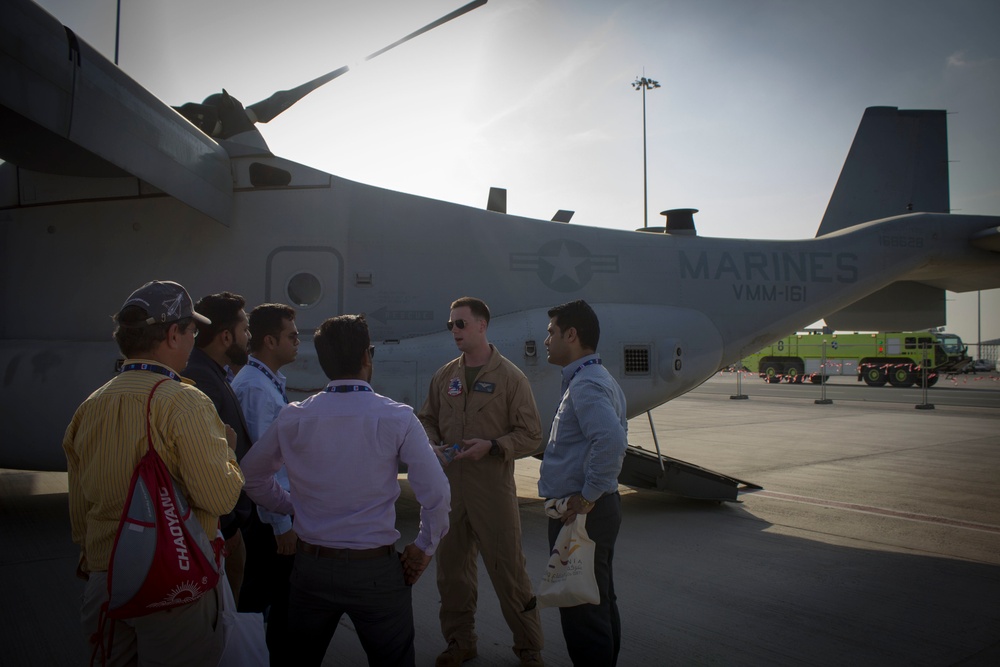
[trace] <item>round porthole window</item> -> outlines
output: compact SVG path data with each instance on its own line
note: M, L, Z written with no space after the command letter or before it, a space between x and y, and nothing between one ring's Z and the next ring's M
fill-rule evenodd
M288 297L291 303L298 307L308 307L317 303L320 299L322 295L322 287L318 278L314 275L310 273L298 273L292 277L289 281L286 289Z

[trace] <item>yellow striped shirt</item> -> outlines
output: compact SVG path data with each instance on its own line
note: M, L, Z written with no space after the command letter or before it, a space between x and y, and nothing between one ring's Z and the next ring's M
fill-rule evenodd
M148 448L146 434L146 403L152 387L165 376L154 371L125 371L97 390L78 408L64 436L63 447L67 457L72 540L81 546L81 562L85 571L106 571L122 510L125 504L133 471ZM179 485L210 540L215 537L220 517L233 509L244 481L233 452L227 445L224 427L211 400L191 383L169 380L156 389L151 408L152 436L154 447Z

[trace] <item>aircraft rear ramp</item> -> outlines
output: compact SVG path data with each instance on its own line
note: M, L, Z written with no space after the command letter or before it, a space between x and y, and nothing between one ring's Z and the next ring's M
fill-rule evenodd
M629 444L618 480L620 484L639 488L659 490L692 499L726 501L737 501L739 492L761 490L761 486L706 469L690 463L644 450Z

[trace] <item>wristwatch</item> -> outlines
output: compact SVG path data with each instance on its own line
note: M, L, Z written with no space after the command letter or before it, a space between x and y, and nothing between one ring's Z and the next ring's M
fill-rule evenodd
M587 499L581 494L580 495L581 500L580 502L583 509L590 507L593 503Z
M503 453L496 439L490 441L491 445L489 451L489 455L494 456L499 456Z

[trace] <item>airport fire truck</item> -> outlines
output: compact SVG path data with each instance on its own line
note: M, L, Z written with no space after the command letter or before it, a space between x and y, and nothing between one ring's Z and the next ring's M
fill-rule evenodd
M972 361L960 337L953 334L934 332L840 333L806 332L792 335L779 340L743 360L743 367L771 383L784 381L800 383L807 378L815 384L830 376L854 376L872 386L905 387L922 384L925 367L928 387L934 385L942 373L958 371Z

